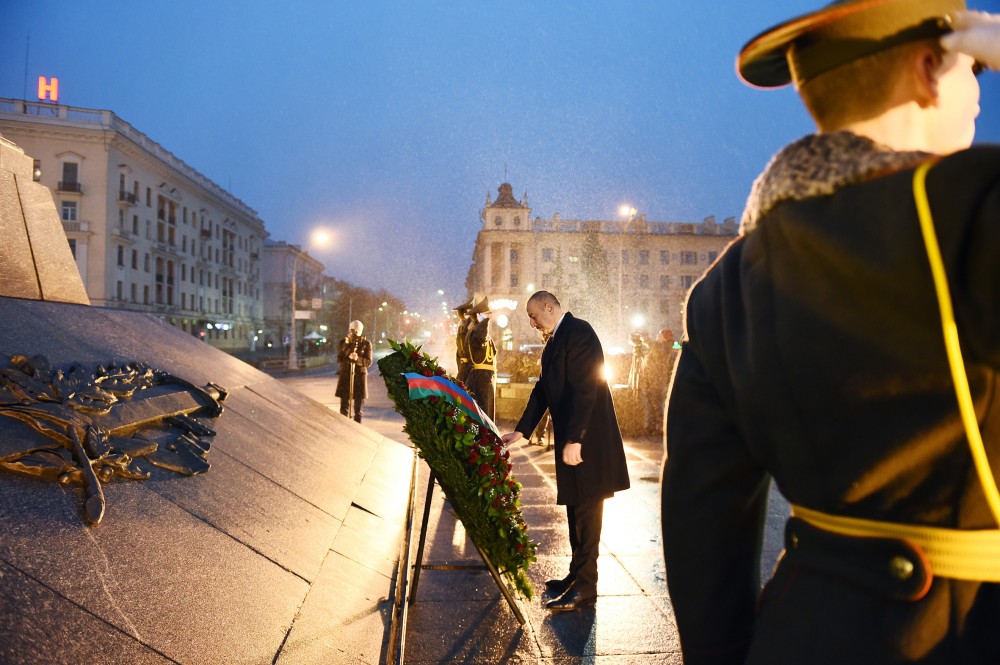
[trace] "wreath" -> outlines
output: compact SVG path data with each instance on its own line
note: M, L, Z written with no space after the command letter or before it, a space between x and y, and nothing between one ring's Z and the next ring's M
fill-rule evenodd
M505 579L527 598L532 597L532 587L526 570L536 557L537 544L529 539L519 500L521 485L512 475L509 453L492 421L480 411L461 383L448 375L432 357L410 342L389 340L393 353L377 362L396 410L405 418L404 430L415 446L419 455L426 461L472 541L483 551Z

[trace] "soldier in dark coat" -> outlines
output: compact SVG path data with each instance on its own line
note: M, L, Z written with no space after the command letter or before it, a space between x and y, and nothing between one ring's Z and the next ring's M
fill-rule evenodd
M692 291L687 305L686 337L669 394L662 493L663 538L667 577L685 663L698 665L793 664L1000 663L1000 534L993 474L1000 462L1000 148L970 148L978 106L977 62L1000 68L1000 19L966 15L962 0L852 0L783 24L752 40L739 55L739 70L747 82L764 88L793 81L821 130L780 150L755 183L743 217L743 232ZM771 478L794 508L785 530L785 551L761 596L759 560ZM949 358L960 336L968 380L950 372ZM971 422L963 422L955 395L971 387ZM986 469L976 469L971 451L981 428ZM948 284L936 292L934 264ZM924 190L929 204L917 219ZM921 223L934 223L925 238Z
M472 366L472 362L469 356L467 345L467 339L470 320L469 310L474 306L474 298L470 298L468 301L454 308L460 319L457 329L456 338L456 377L460 382L465 383Z
M488 298L484 295L479 297L469 312L469 324L465 345L471 365L465 382L468 389L483 412L492 420L495 414L495 385L497 348L489 333L490 317Z
M557 504L566 505L572 557L567 577L546 582L547 590L556 597L545 605L553 611L574 610L594 605L597 595L597 562L601 532L604 500L630 487L623 445L610 390L603 375L604 355L599 339L590 324L564 311L553 294L541 290L530 297L526 307L532 326L551 336L543 351L540 376L533 389L524 412L514 431L502 438L509 444L531 434L548 408L552 419L555 443Z
M353 400L355 421L361 423L364 401L367 397L367 372L373 361L371 342L363 334L363 324L357 320L351 322L348 335L340 341L338 349L338 381L335 395L340 398L340 414L349 417L350 401ZM351 380L353 368L353 394L351 390Z

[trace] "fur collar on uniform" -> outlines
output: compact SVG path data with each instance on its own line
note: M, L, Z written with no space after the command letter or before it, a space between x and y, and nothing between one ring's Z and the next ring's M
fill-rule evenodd
M741 235L754 230L758 221L780 202L787 200L803 200L814 197L830 195L839 188L873 179L889 173L913 167L930 157L926 152L900 152L849 131L838 131L833 133L808 135L785 147L774 156L754 183L741 219Z

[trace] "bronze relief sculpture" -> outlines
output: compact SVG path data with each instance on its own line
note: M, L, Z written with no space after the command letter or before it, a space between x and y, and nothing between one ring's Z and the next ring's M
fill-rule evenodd
M0 428L0 468L64 484L83 485L85 498L84 515L93 525L101 521L106 507L102 485L117 477L144 480L151 476L143 462L186 475L195 475L209 470L207 455L215 432L194 417L219 417L227 391L212 383L202 387L140 362L113 363L88 369L76 363L67 369L53 367L44 356L14 355L0 370L0 415L21 421L31 428Z

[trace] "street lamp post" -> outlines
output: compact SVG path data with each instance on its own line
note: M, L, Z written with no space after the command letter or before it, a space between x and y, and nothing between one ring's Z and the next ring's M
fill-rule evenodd
M311 237L311 241L305 250L293 254L293 258L291 276L291 309L290 343L287 360L287 368L291 370L297 369L296 330L296 320L297 270L298 262L301 256L308 253L308 250L315 246L325 246L329 241L329 234L321 229L313 233Z
M623 306L623 282L624 260L624 237L637 212L636 208L626 205L622 205L619 210L620 215L627 218L627 222L625 223L619 236L619 254L618 297L617 337L619 341L623 339L623 319L624 315Z

